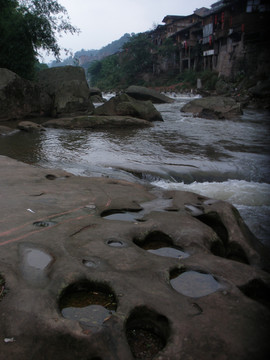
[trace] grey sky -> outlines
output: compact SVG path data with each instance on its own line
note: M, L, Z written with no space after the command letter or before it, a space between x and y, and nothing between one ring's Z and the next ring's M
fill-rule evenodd
M210 0L57 0L67 9L72 25L77 26L82 32L78 35L63 35L59 40L60 46L75 52L82 49L99 49L104 46L119 38L126 33L133 33L144 32L152 28L154 24L162 24L162 19L167 15L191 15L196 8L205 7L209 7L216 1ZM45 56L46 61L53 58Z

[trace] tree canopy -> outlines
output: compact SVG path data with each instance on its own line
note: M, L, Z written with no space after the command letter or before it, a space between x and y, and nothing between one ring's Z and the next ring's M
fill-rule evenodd
M123 44L122 51L117 54L105 58L100 61L96 61L91 64L88 70L92 85L100 87L102 89L106 90L119 87L124 87L132 84L139 83L141 79L140 76L145 73L152 72L154 58L152 51L154 47L153 43L151 42L147 33L140 33L138 34L133 34L126 43Z
M53 53L55 57L59 59L61 50L57 42L57 34L70 32L72 34L78 32L78 29L71 25L66 9L55 0L0 0L0 67L5 67L13 71L26 78L32 78L34 75L35 64L37 60L38 53L40 49Z

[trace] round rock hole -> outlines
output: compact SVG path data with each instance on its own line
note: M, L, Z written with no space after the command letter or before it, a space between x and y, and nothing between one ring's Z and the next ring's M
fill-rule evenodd
M59 306L62 316L65 318L77 321L83 326L94 330L103 325L115 312L117 308L116 296L108 285L101 283L96 283L85 280L71 285L62 291L59 301Z
M98 259L90 258L92 259L83 259L82 261L83 265L84 265L89 268L98 268L100 265L101 261Z
M207 274L195 271L181 271L177 270L172 270L170 274L170 283L173 288L178 292L186 296L196 298L204 296L211 294L215 292L221 288L221 286L211 274Z
M111 239L113 240L109 240L105 243L108 245L112 247L125 247L128 245L122 241L118 240L115 240Z
M126 323L125 329L126 331L126 337L132 353L135 359L152 359L166 346L167 342L170 332L168 319L164 316L157 313L145 307L138 307L132 311Z
M48 174L44 177L46 177L46 179L50 180L54 180L58 177L52 174Z
M142 211L140 210L134 210L130 209L129 211L127 210L117 210L111 209L113 210L108 210L101 213L101 217L102 217L107 220L123 221L134 222L138 220L138 212Z
M167 235L159 231L154 231L146 236L142 241L138 240L139 239L134 239L134 243L138 246L147 251L156 255L160 256L176 258L181 259L189 257L189 254L183 251L182 248L173 244L173 240Z
M48 227L56 225L57 223L53 221L36 221L38 222L34 222L33 225L39 227Z

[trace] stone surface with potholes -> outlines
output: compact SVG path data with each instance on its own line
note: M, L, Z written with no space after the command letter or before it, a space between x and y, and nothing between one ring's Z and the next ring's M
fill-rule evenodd
M238 213L230 204L206 198L193 193L176 191L157 193L155 189L123 181L106 178L77 177L60 170L44 169L21 163L0 155L0 203L0 354L7 360L22 359L92 359L113 360L144 359L174 360L207 359L266 359L269 354L270 292L269 258L267 249L250 233ZM147 250L154 242L170 249L178 249L189 256L159 256ZM76 290L67 307L73 308L73 298L79 299L75 310L64 312L63 295L72 293L69 289ZM118 213L138 215L129 219L106 219L105 215ZM182 285L179 281L176 291L170 282L182 274L187 278Z

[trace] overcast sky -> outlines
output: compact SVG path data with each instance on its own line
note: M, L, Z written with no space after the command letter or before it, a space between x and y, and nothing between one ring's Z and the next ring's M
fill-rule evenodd
M59 45L70 50L74 53L82 49L88 50L91 49L99 49L117 39L126 33L133 33L144 32L152 29L154 24L162 24L163 18L167 15L191 15L195 9L203 7L210 7L216 0L58 0L59 3L65 7L68 12L70 18L71 24L81 29L80 35L63 35L59 40ZM52 56L45 56L44 61L53 60ZM67 57L62 54L62 58Z

